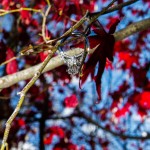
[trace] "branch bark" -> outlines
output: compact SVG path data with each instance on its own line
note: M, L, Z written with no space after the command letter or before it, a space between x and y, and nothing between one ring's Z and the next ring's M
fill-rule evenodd
M39 64L34 66L23 70L11 75L8 75L0 78L0 89L6 88L11 86L19 82L20 81L28 79L34 76L35 72L40 68L41 64L41 63ZM114 34L115 40L118 41L123 39L131 35L136 33L147 29L150 28L150 18L149 18L138 22L130 24L130 25L123 29L115 33ZM58 56L54 57L53 57L45 68L43 72L42 73L52 70L64 64L60 57ZM67 52L67 55L72 55L80 53L83 50L79 48L75 48ZM94 51L90 51L91 53Z

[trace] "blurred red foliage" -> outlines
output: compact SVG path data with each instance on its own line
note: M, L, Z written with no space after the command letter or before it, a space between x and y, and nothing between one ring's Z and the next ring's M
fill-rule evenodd
M73 95L66 97L64 101L65 107L73 108L77 106L78 104L79 103L77 98L76 95L73 94Z
M12 74L17 72L18 70L18 64L16 60L14 60L10 61L8 64L7 62L6 69L7 74ZM8 48L6 54L6 60L10 60L11 58L15 57L14 53L12 49Z

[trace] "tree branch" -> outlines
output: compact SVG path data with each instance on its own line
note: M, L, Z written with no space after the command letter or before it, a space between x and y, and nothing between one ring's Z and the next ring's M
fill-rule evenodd
M140 0L131 0L126 2L125 2L118 5L116 5L110 8L101 15L104 15L115 11L120 10L124 7L132 4ZM97 13L92 13L91 16L92 14L95 15L99 13L100 12L95 12Z
M102 129L102 130L112 134L112 135L117 136L124 139L139 140L141 140L150 139L150 134L147 134L147 136L137 136L139 135L135 136L129 135L119 133L112 131L111 130L106 128L106 127L101 126L97 121L95 121L83 113L81 111L79 116L85 119L90 123L94 124L95 125L99 128Z
M12 86L14 84L18 83L20 81L28 79L34 76L35 72L40 68L41 64L41 63L39 64L34 66L27 69L25 69L14 74L5 76L0 78L0 89L6 88ZM147 29L150 28L150 18L137 22L132 24L131 24L124 29L121 30L115 33L114 34L115 40L118 41L123 39L133 34ZM63 62L59 56L55 56L57 57L53 57L45 68L43 72L43 73L54 69L55 68L59 67L59 66L63 65ZM75 48L67 52L67 55L74 55L79 53L83 50L79 48ZM90 52L92 52L91 50Z
M150 134L148 134L145 136L139 135L139 136L134 134L134 135L125 134L121 133L118 133L107 128L102 126L102 125L95 120L94 120L90 117L86 115L82 112L81 112L78 107L78 112L74 113L69 116L50 116L46 118L46 120L50 120L49 119L54 121L57 120L55 121L59 120L63 120L70 119L74 117L77 117L85 119L87 122L92 124L98 127L98 128L104 130L102 131L106 131L106 132L118 137L125 139L137 140L141 140L150 139ZM31 118L27 118L29 119L28 122L41 121L39 120L41 119L37 118L29 117ZM22 117L27 117L23 115L25 114L21 114L17 116Z
M131 24L126 27L126 28L119 31L114 34L115 40L118 41L123 39L131 35L136 33L150 28L150 18L146 18L148 19L145 19L141 21L134 23Z

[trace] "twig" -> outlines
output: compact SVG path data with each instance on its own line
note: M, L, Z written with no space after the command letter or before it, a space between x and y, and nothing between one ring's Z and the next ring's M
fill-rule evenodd
M7 100L11 98L7 96L8 97L4 96L0 96L0 100Z
M110 8L101 15L104 15L110 13L114 11L120 10L121 9L136 2L140 0L131 0L126 2L125 2L114 6ZM101 12L98 12L90 14L91 16L96 15Z
M49 0L46 0L46 1L49 7L51 5Z
M89 24L93 23L98 17L106 12L109 8L110 7L112 6L115 1L116 1L118 0L113 0L110 4L101 11L96 14L95 14L91 16L90 15L90 20Z
M6 10L0 9L0 16L3 16L7 14L19 12L24 10L25 11L31 11L41 13L43 12L39 9L27 8L23 7L25 8L21 8L12 10Z
M21 56L16 56L18 57L14 57L0 64L0 66L2 66L16 59L20 57Z
M46 26L46 19L51 8L50 2L49 5L44 15L42 12L43 19L42 28L42 36L45 43L47 43L47 37L45 36Z
M119 10L126 6L127 6L139 1L140 0L132 0L125 2L118 5L112 7L107 10L103 15L108 13L112 13L111 12Z

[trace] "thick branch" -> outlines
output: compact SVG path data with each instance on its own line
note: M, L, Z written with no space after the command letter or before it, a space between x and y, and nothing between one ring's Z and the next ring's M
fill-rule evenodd
M120 30L120 31L115 33L114 36L116 41L121 40L131 35L140 31L146 30L146 29L150 28L150 18L146 19L145 19L141 21L134 23L131 24L124 29Z
M18 83L20 81L28 79L32 77L33 77L34 73L40 68L41 64L41 63L39 64L34 66L27 69L25 69L14 74L5 76L1 78L0 79L0 89L6 88L9 87L14 84ZM115 39L116 41L121 40L133 34L141 31L150 28L150 18L137 22L132 24L126 27L126 28L119 31L114 34ZM52 58L48 64L45 68L43 72L46 72L58 67L64 64L63 63L63 62L59 56L55 56L57 57ZM81 52L83 50L81 49L78 48L71 50L67 52L69 55L73 55Z

